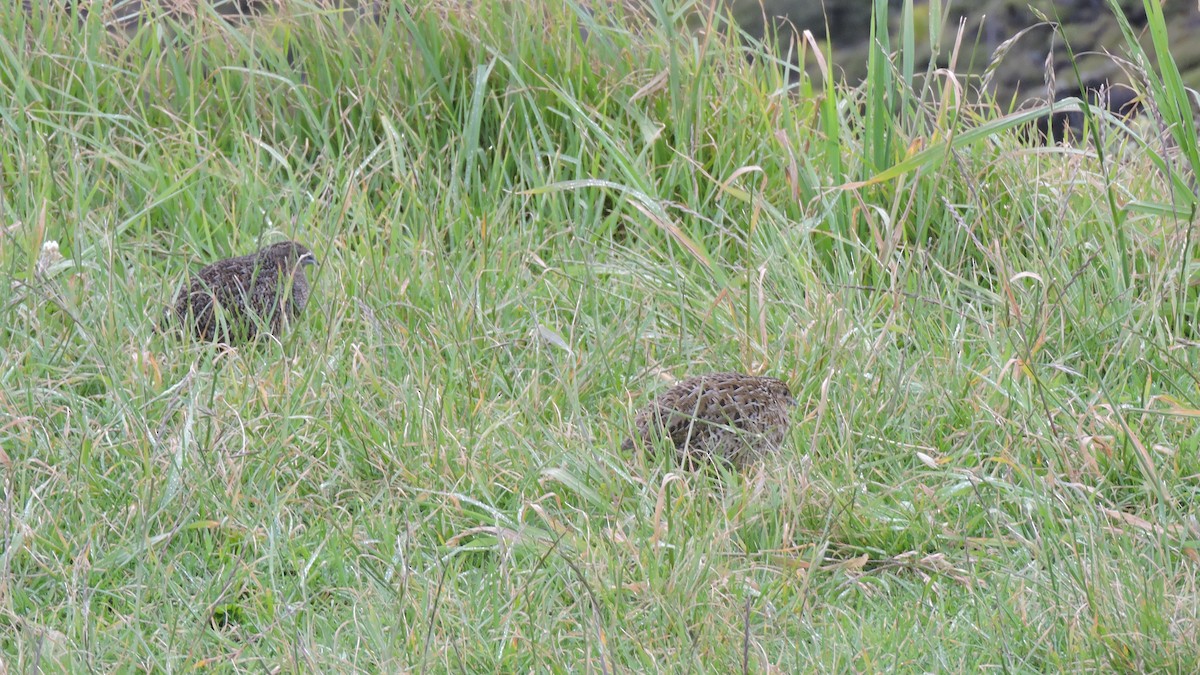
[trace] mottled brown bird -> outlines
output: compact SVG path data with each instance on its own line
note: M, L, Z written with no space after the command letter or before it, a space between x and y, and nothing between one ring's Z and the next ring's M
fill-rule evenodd
M774 378L722 372L688 378L670 388L639 411L634 419L635 435L624 442L622 448L628 452L637 444L649 445L656 436L671 439L679 458L686 464L694 465L697 460L722 460L740 468L762 455L778 450L789 427L791 408L797 404L786 383Z
M299 243L288 241L268 246L253 254L221 260L204 267L191 276L164 314L164 324L178 322L202 341L217 341L231 344L251 339L264 331L277 337L281 336L287 324L296 318L305 307L309 297L309 286L304 267L319 264L311 251Z

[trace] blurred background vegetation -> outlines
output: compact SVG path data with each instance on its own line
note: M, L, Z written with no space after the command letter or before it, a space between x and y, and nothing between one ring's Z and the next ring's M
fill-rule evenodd
M1106 83L1127 84L1131 78L1118 57L1124 53L1121 31L1109 1L1103 0L1070 0L1055 2L1039 0L960 0L940 3L942 19L932 15L929 2L916 0L914 10L919 64L934 58L939 66L947 68L960 22L964 29L955 73L981 76L996 49L1005 41L1030 28L1011 48L994 73L992 83L997 102L1005 103L1046 96L1046 56L1052 52L1057 95L1075 95ZM777 31L786 46L790 32L809 30L817 37L831 42L836 66L851 84L861 81L866 75L871 21L870 1L824 2L817 0L727 0L734 17L749 35L760 38L770 30ZM1188 87L1200 88L1200 39L1193 38L1200 29L1200 10L1192 2L1165 2L1164 7L1174 58ZM1141 0L1117 0L1124 14L1134 29L1145 32L1146 18ZM940 25L941 47L938 54L920 32ZM904 2L891 0L893 28L897 25ZM1069 59L1074 52L1084 87L1080 85ZM1043 17L1062 26L1058 37ZM1144 35L1143 46L1149 48L1149 35Z
M1131 26L1142 34L1142 47L1151 50L1142 0L945 0L936 3L914 0L915 61L952 69L960 77L973 78L975 85L994 59L997 49L1010 39L989 80L988 92L1002 105L1018 105L1032 98L1077 96L1104 86L1131 83L1131 65L1123 61L1125 46L1113 5L1119 6ZM827 2L820 0L697 0L670 5L704 15L727 12L751 40L774 39L780 51L794 60L801 34L807 29L833 53L834 68L853 86L866 77L872 14L870 0ZM1191 38L1200 30L1200 9L1195 2L1163 2L1173 56L1187 86L1200 89L1200 40ZM147 4L146 0L105 0L99 3L78 3L81 10L100 5L114 24L123 22L131 26L148 4L155 4L170 11L189 13L194 3L171 0ZM286 0L213 0L212 5L220 14L255 13L268 7L286 4ZM359 15L378 15L387 0L323 0L326 4L357 9ZM606 12L605 5L621 4L655 14L655 0L591 0L592 11ZM903 0L889 0L892 32L899 30L904 4ZM808 58L803 67L815 75L816 59ZM957 40L958 57L951 64ZM1054 83L1053 92L1048 92L1047 81ZM1047 66L1052 64L1053 74L1048 77Z

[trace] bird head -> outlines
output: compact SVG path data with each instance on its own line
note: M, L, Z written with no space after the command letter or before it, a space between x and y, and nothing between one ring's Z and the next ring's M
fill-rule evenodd
M786 402L789 406L794 407L798 405L798 402L793 395L789 384L780 380L774 380L769 386L771 393L776 397Z
M264 256L269 260L283 261L289 266L293 265L301 267L320 264L313 253L305 246L293 241L286 241L271 245L263 249L260 255Z

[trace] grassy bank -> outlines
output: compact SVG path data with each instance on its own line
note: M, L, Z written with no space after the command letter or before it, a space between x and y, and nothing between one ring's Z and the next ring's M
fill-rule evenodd
M1191 147L1166 131L1179 88L1167 77L1151 97L1163 109L1123 135L1108 121L1100 145L1022 146L1014 129L1030 116L955 104L954 82L918 63L878 60L862 89L791 78L780 63L715 33L664 28L675 16L620 20L557 5L493 4L394 13L380 26L304 9L235 29L208 18L111 36L100 22L0 9L0 62L1 298L0 457L5 478L0 554L0 641L8 671L150 669L486 672L728 672L1187 669L1200 660L1196 545L1198 346ZM801 403L783 453L744 473L684 472L665 459L621 454L633 409L674 377L730 368L785 378ZM186 270L287 237L308 243L322 262L301 327L282 341L229 349L163 340L152 325ZM922 38L901 31L894 48Z

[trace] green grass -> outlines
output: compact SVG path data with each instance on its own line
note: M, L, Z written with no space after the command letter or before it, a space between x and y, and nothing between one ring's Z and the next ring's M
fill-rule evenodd
M686 18L663 7L649 20L513 1L392 13L380 27L305 8L233 29L206 15L189 24L160 19L129 36L108 35L100 22L0 9L0 266L0 441L4 496L0 526L0 646L8 672L110 670L537 672L732 672L1188 670L1200 659L1197 576L1200 394L1192 153L1173 152L1152 119L1123 136L1108 132L1070 148L1023 147L1013 129L1030 116L957 106L937 73L898 74L880 52L864 87L788 78L776 60L748 60L735 38L663 27ZM621 454L633 409L674 376L735 368L786 378L801 404L783 452L744 473L686 472L662 458ZM306 242L322 260L310 306L294 334L233 349L166 341L152 325L186 270L286 236ZM1177 77L1153 76L1148 89L1175 106L1182 99ZM1162 53L1142 61L1153 74L1172 66ZM41 253L54 240L64 260Z

